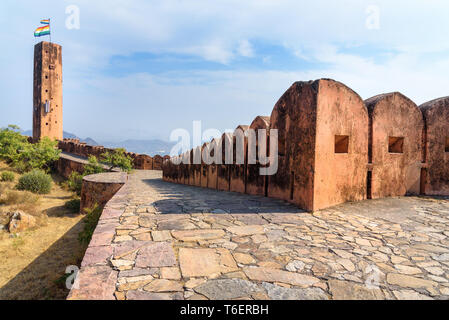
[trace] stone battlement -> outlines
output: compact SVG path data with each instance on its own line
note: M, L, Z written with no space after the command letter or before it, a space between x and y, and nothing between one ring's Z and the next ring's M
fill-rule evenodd
M220 138L191 150L175 159L165 161L163 165L163 180L172 182L220 190L231 191L282 199L293 203L306 210L315 211L345 202L413 194L449 195L449 97L434 100L419 106L399 92L379 95L363 101L357 93L342 83L329 79L294 83L282 96L274 107L270 117L257 116L250 126L241 125L236 128L244 132L244 163L237 163L235 154L230 164L193 164L193 158L204 151L212 157L215 152L223 152L230 138L234 154L237 147L235 137L225 134ZM264 167L257 154L255 165L248 161L248 129L278 129L278 169L276 174L264 176L259 173L259 169ZM270 140L268 134L264 145L257 139L257 148L264 146L268 155ZM190 159L190 164L182 163L177 165L179 158Z
M58 148L65 152L83 157L95 156L99 159L102 154L106 152L111 152L115 149L107 148L103 146L92 146L85 143L81 142L77 139L64 139L63 141L59 141ZM126 155L130 156L133 160L133 165L134 169L149 170L161 170L164 158L166 159L170 158L167 156L163 157L159 155L156 155L153 157L143 154L139 154L131 152L126 152Z

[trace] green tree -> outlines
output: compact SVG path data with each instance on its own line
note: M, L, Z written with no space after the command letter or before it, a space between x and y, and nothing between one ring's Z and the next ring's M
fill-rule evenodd
M110 166L109 171L111 171L115 168L117 168L128 173L132 171L133 165L133 161L131 157L125 154L126 150L122 148L118 148L110 152L103 153L101 158L102 162L106 163Z
M103 168L103 166L101 165L96 157L91 155L91 156L88 157L88 165L87 163L84 167L83 175L88 175L101 173L105 171Z
M9 125L8 128L0 130L0 158L23 173L34 169L39 169L48 172L53 162L59 159L60 150L57 149L57 141L53 141L46 137L42 139L38 142L33 144L28 141L27 137L22 135L18 126L13 125Z
M13 125L9 125L8 128L2 129L0 131L0 158L5 161L14 166L18 165L21 160L21 153L25 148L28 143L27 138L20 133L20 127Z
M53 162L58 160L61 150L57 149L58 142L55 140L51 140L47 137L43 137L39 142L33 144L29 143L26 144L24 149L20 154L20 160L21 164L24 168L21 170L28 171L34 169L44 170L45 172L49 172Z
M69 176L67 183L68 189L74 192L79 196L81 195L82 183L83 178L88 175L100 173L105 172L101 164L100 164L95 156L89 156L88 161L89 163L85 165L82 173L74 171Z

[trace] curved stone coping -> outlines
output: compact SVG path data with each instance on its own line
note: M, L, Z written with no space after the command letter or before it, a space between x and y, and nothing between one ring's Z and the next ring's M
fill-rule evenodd
M107 173L102 173L85 176L83 179L83 181L98 183L107 184L122 184L126 183L128 174L124 172L105 172Z
M115 233L116 227L120 225L120 216L124 213L127 201L130 195L130 189L127 183L127 173L108 173L106 174L98 174L84 177L86 182L92 181L102 183L115 183L123 182L124 184L106 204L104 208L83 259L81 264L81 268L74 284L67 298L69 300L115 300L114 294L118 275L118 271L113 270L112 266L108 263L113 251L113 247L112 243Z

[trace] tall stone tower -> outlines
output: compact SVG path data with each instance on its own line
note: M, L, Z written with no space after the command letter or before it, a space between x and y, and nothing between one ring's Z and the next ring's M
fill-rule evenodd
M56 44L47 42L41 42L35 45L34 52L34 69L33 112L33 140L37 141L44 137L48 137L51 139L63 140L63 100L62 77L62 47Z

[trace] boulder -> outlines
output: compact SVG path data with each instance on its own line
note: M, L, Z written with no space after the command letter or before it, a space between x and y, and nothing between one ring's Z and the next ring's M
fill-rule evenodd
M10 233L16 233L24 231L33 227L36 226L36 218L28 214L24 213L20 211L16 211L18 212L13 212L9 213L10 219L9 226L8 224L8 229Z

